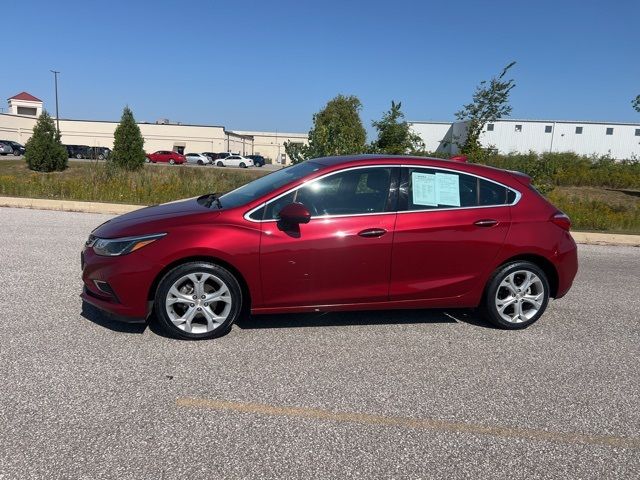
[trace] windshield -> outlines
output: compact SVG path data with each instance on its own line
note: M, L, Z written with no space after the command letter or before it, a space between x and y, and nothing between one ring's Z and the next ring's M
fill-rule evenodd
M232 208L246 204L272 191L289 183L300 179L325 167L309 161L305 161L296 165L284 168L253 181L220 197L220 200L223 208Z

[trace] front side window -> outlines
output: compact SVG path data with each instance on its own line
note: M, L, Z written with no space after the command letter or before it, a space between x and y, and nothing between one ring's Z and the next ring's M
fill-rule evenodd
M301 179L323 168L322 165L310 161L306 161L295 165L281 169L260 178L242 186L220 197L223 208L231 208L244 205L261 197L287 184Z
M391 168L375 167L371 168L355 169L336 173L309 183L285 195L270 202L260 211L254 213L261 215L263 220L272 220L277 219L278 214L285 205L294 202L302 203L314 217L321 216L368 214L377 213L382 213L390 210L388 202L391 179ZM251 219L258 219L252 214Z
M421 210L442 209L504 205L512 203L516 197L516 193L504 186L475 176L456 172L425 168L408 168L408 174L406 178L407 186L402 189L406 192L406 200L407 210Z

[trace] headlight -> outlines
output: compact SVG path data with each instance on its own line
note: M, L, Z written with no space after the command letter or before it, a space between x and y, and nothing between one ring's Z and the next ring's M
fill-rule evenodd
M125 255L141 248L149 244L166 235L166 233L161 233L149 235L108 239L96 238L92 239L91 236L86 246L93 247L95 254L103 256L116 256Z

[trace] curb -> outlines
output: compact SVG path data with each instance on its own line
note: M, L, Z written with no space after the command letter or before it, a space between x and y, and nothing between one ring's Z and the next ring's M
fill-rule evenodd
M28 208L31 209L52 210L91 213L114 214L124 214L145 207L144 205L136 205L118 204L64 200L42 199L28 198L6 197L0 196L0 207Z
M4 197L0 196L0 207L28 208L35 209L77 212L111 214L123 214L146 207L143 205L133 205L91 202L60 200L26 198L10 197ZM640 235L614 234L587 232L574 232L570 232L576 243L596 245L612 245L633 246L640 247Z

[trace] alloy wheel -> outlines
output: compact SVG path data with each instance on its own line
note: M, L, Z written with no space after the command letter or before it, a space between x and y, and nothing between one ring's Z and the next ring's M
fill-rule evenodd
M507 275L498 286L495 298L495 305L498 313L503 320L510 323L520 323L525 322L533 318L540 310L543 307L545 295L544 285L541 279L535 273L528 270L518 270Z
M183 276L176 280L170 288L165 300L165 309L170 320L176 327L185 332L195 334L209 333L217 328L226 321L232 309L232 297L231 292L227 284L217 276L206 272L195 272Z

